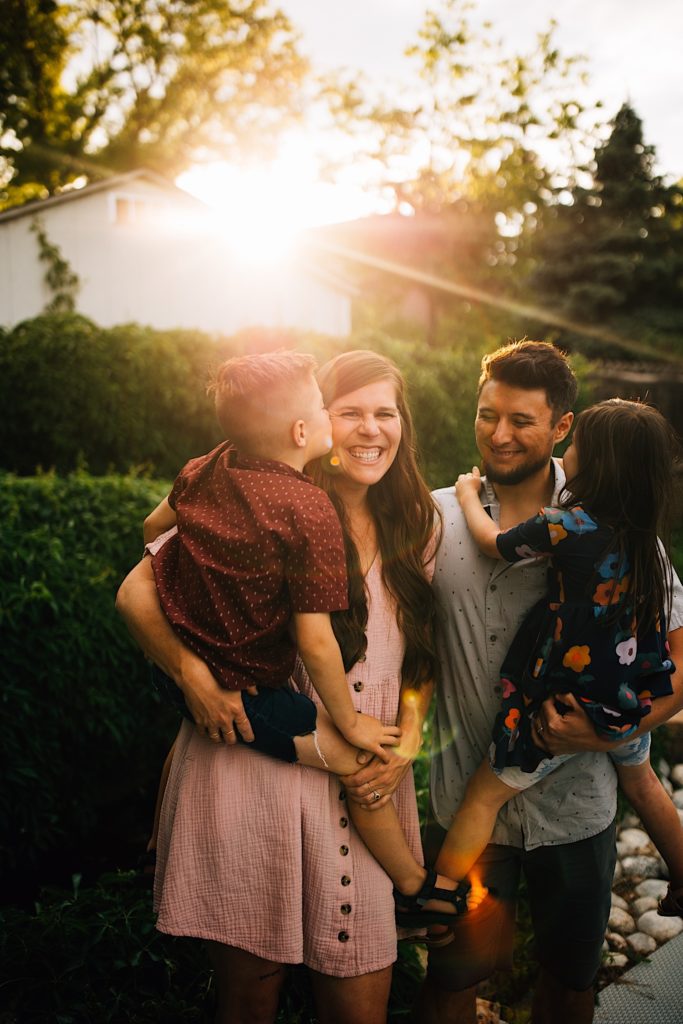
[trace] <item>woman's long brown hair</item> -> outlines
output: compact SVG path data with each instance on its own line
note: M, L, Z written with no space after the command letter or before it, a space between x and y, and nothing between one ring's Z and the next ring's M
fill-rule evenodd
M386 380L394 386L402 430L402 434L396 458L383 478L368 489L368 502L376 527L384 583L396 602L398 623L406 642L402 668L402 681L416 687L435 677L437 663L433 635L435 601L432 588L425 574L425 557L433 548L433 537L439 521L437 508L418 469L413 423L407 403L405 381L396 366L384 357L370 351L358 350L342 354L326 363L318 372L318 380L326 405L367 385ZM328 456L307 467L317 483L327 491L337 510L343 529L349 581L349 610L332 614L332 621L347 672L363 655L367 645L368 602L358 552L350 534L344 505L335 488L335 471Z
M578 469L574 478L567 482L570 499L567 504L580 504L601 523L612 527L615 536L609 550L618 554L621 565L630 565L627 592L605 619L609 622L629 606L641 629L655 622L661 610L669 614L672 574L671 566L666 554L669 549L674 492L674 473L678 450L677 438L670 425L658 410L642 402L610 398L583 411L577 419L573 438L577 447Z

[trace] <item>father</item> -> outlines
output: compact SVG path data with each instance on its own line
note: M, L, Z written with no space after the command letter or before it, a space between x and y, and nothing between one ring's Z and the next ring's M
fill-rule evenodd
M542 781L508 803L500 813L492 841L473 872L497 896L456 922L454 943L430 952L427 979L420 997L420 1024L475 1024L475 986L497 969L511 966L515 902L521 871L526 879L540 966L532 1013L533 1024L590 1024L594 1014L593 986L610 909L610 897L615 858L616 775L605 752L611 744L600 739L572 697L569 711L561 717L548 700L539 721L542 743L550 753L581 752ZM467 781L488 750L492 725L500 703L499 667L522 618L544 592L546 569L538 560L511 564L486 558L472 541L452 487L435 492L444 514L443 538L438 552L434 580L438 603L438 644L442 672L437 699L431 790L434 819L432 838L439 843L463 795ZM548 343L524 341L509 345L483 358L475 432L486 475L481 500L504 530L536 514L540 507L556 503L565 481L561 463L552 457L553 448L569 434L577 384L564 355ZM679 669L673 680L675 695L657 701L645 722L649 730L669 717L683 704L683 674ZM683 595L677 581L670 621L670 641L674 662L683 668Z

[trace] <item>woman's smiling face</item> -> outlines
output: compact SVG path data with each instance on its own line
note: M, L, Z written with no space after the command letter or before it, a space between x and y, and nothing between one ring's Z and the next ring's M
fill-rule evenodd
M402 425L396 402L396 390L391 380L380 380L335 399L328 407L331 418L334 452L339 459L339 468L348 481L365 486L371 486L381 480L395 459L401 441Z

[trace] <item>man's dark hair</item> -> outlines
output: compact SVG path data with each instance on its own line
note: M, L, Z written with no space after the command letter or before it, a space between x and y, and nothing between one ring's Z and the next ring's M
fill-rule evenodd
M572 408L577 396L578 385L565 353L546 342L524 340L513 342L483 357L478 387L479 392L489 380L499 381L510 386L528 390L544 389L553 417L553 423Z

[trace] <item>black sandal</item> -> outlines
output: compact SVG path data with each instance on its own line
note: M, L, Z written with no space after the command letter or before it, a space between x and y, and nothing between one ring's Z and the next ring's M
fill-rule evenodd
M461 916L468 912L467 898L471 890L471 883L466 880L461 880L455 890L444 889L436 886L437 876L433 869L428 869L426 878L419 892L412 896L406 896L394 889L394 898L396 906L396 923L402 927L426 927L436 924L448 925L456 917ZM424 906L430 899L437 899L451 904L454 908L454 912L435 910L423 910Z

